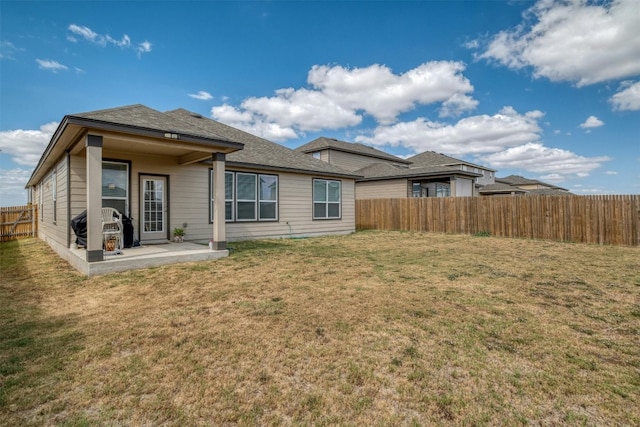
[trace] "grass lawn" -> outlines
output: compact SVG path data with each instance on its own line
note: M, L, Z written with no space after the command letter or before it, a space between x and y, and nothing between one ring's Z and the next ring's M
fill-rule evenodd
M483 237L392 232L360 232L349 236L233 243L230 258L86 278L75 272L38 239L0 244L0 425L95 425L369 425L640 425L640 249Z

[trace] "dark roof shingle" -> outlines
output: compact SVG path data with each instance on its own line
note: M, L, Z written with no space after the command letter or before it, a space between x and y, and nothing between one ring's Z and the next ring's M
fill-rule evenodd
M366 145L337 140L337 139L322 137L316 139L296 148L296 151L307 153L326 149L330 149L357 154L388 161L404 164L411 163L406 160Z
M394 165L387 163L381 162L369 165L354 172L355 173L363 176L363 180L389 179L398 178L440 176L450 175L454 174L475 177L480 175L475 173L461 170L453 167L443 166L433 166L409 167L402 165Z
M485 166L479 165L432 151L427 151L408 158L406 159L411 162L416 166L435 166L442 165L446 166L453 165L459 165L461 164L496 172L496 171Z
M127 106L69 115L68 116L114 124L182 134L196 136L225 141L240 142L230 138L226 137L206 129L196 128L183 121L161 112L139 104Z
M358 175L291 149L243 131L183 109L176 109L162 114L165 116L177 119L188 124L191 128L203 130L244 144L244 149L227 155L226 159L229 164L233 163L246 165L263 166L285 170L314 172L340 176L357 177Z

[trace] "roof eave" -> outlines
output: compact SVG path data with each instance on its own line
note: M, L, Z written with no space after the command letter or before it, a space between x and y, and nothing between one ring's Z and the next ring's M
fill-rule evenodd
M367 177L357 180L358 182L365 181L385 180L396 179L400 179L421 178L419 177L428 178L436 178L449 176L453 176L480 177L483 175L471 172L459 171L455 171L450 171L419 173L413 174L391 175L385 175L373 177Z
M72 125L87 129L94 129L106 131L110 131L160 139L178 140L184 142L224 148L226 154L244 149L244 144L226 139L217 139L182 133L167 129L166 131L131 125L127 125L70 115L66 115L54 133L44 152L26 184L24 188L28 188L36 184L43 171L41 170L56 147L60 138L65 132L68 126Z
M37 183L36 177L38 177L43 166L46 161L51 153L53 149L57 144L57 142L69 123L68 120L68 116L65 116L62 121L58 126L51 139L44 151L25 186L26 189L33 186Z
M138 126L121 124L105 121L74 116L67 116L69 124L95 129L119 132L161 139L178 140L184 142L195 143L203 145L211 145L220 146L229 149L228 153L243 149L244 144L221 138L210 138L202 136L179 132L171 129L161 130Z
M302 173L308 175L316 175L331 176L354 179L362 178L362 175L326 171L314 170L299 168L294 168L277 166L273 166L253 163L239 162L227 161L225 165L251 169L259 169L264 170L297 173Z
M394 162L406 164L411 164L412 162L394 156L392 157L378 156L374 154L365 153L355 150L351 150L339 147L332 146L328 144L327 145L300 150L300 152L308 154L314 152L325 150L333 150L342 152L347 153L354 154L386 161L389 162Z

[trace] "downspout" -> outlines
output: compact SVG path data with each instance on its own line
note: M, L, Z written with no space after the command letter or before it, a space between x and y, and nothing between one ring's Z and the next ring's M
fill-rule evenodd
M67 213L67 249L71 248L71 222L70 224L71 218L71 186L70 179L71 175L70 166L70 150L66 150L66 167L67 171L66 175L66 181L67 207L66 205Z

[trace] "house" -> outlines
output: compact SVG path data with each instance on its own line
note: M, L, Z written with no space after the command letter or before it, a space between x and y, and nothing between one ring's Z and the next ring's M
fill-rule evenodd
M495 184L485 186L484 188L480 189L480 194L484 196L503 195L573 195L567 189L540 181L523 177L518 175L510 175L506 177L495 179Z
M459 197L479 195L479 189L494 182L495 170L479 165L430 151L405 159L400 158L368 146L321 137L295 149L362 176L356 180L356 199L420 197Z
M387 163L395 165L402 165L409 166L411 162L366 145L342 141L332 138L320 137L312 141L296 148L296 151L308 154L315 158L349 171L353 172L368 166L374 163Z
M126 268L105 268L106 263L114 263L119 256L104 256L101 207L113 207L131 219L135 238L144 246L169 242L174 228L184 228L186 242L199 250L200 259L228 255L227 241L248 239L309 236L353 232L355 228L355 174L335 166L183 109L161 112L142 105L133 105L118 108L66 115L62 120L27 183L31 202L39 205L39 237L47 242L60 255L78 269L89 274ZM75 249L76 236L70 227L70 220L87 210L87 248ZM212 249L192 243L206 243L211 240ZM146 259L138 264L153 265ZM134 249L124 251L125 259ZM166 256L164 262L178 258Z

